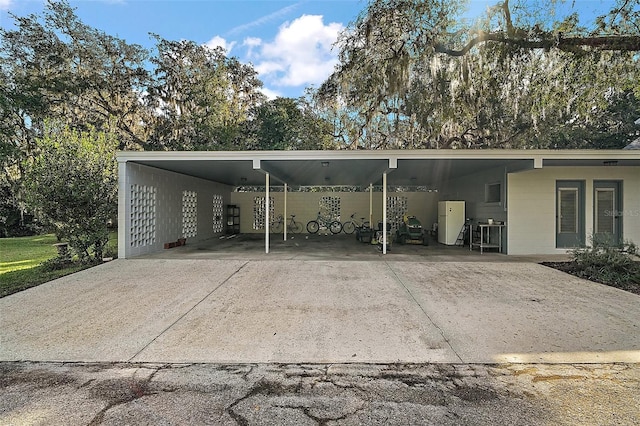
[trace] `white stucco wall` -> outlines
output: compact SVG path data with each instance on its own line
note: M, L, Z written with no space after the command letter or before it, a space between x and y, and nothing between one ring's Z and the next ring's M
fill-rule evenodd
M183 223L183 191L191 191L197 193L197 219L196 236L187 238L187 243L208 239L220 234L213 231L214 216L213 211L213 195L222 196L223 212L230 199L231 187L213 182L176 173L128 162L120 162L119 167L118 243L118 256L122 258L131 257L153 252L164 250L164 243L173 242L182 237ZM154 221L146 227L154 227L154 243L132 244L132 185L138 185L138 187L153 188L155 201L154 212L148 213Z
M623 238L640 243L640 169L631 167L545 167L545 168L509 174L507 181L508 212L507 217L508 231L508 254L554 254L567 252L567 249L556 249L556 180L581 180L585 182L585 222L587 241L593 230L593 180L622 180L623 204Z

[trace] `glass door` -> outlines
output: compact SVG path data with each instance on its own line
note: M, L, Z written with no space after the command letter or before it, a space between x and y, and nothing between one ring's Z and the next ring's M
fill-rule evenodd
M615 244L619 244L622 240L622 226L621 181L594 181L594 235L598 238L607 239Z
M556 181L556 247L561 248L567 248L584 246L585 242L584 214L585 210L584 203L584 181Z

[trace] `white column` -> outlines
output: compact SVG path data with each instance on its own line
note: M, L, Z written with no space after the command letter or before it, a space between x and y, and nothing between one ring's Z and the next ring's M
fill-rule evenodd
M127 232L131 226L130 220L131 212L131 192L128 188L127 181L127 163L124 161L119 161L118 164L118 243L118 257L121 259L128 257L127 248L130 247L130 232Z
M269 252L269 239L270 217L269 212L270 208L270 204L269 173L266 173L265 176L265 253L268 254Z
M283 236L284 241L287 241L287 192L288 186L285 182L284 187L284 201L283 222Z
M387 254L387 172L384 172L383 175L383 231L383 254Z

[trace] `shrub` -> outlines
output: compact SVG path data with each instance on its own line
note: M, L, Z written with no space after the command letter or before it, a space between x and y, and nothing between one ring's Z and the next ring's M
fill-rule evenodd
M591 237L591 246L584 248L578 248L572 251L573 261L576 267L575 271L578 276L599 282L619 286L625 286L629 284L640 284L640 264L634 261L633 257L638 255L638 248L634 243L627 241L621 244L616 244L610 236L603 236L595 235Z
M113 135L96 131L93 127L83 132L53 125L48 123L44 136L37 141L38 154L36 154L26 176L26 197L31 207L43 222L53 227L57 236L66 241L84 263L91 257L97 261L102 260L104 247L108 241L109 231L106 223L116 212L117 190L117 164L114 158L118 143Z
M64 269L69 266L70 262L62 257L59 256L52 258L45 261L40 264L44 271L56 271Z

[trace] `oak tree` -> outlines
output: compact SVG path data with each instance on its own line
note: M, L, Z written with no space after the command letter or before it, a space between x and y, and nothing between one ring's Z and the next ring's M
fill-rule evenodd
M621 147L636 136L632 115L637 109L640 92L638 54L640 47L639 0L617 0L612 8L591 19L580 15L577 4L560 0L504 0L488 10L481 18L471 23L461 14L467 2L460 0L372 0L360 16L342 35L339 41L341 63L317 93L322 105L338 103L351 112L345 116L358 130L348 137L347 144L350 148L459 147Z

